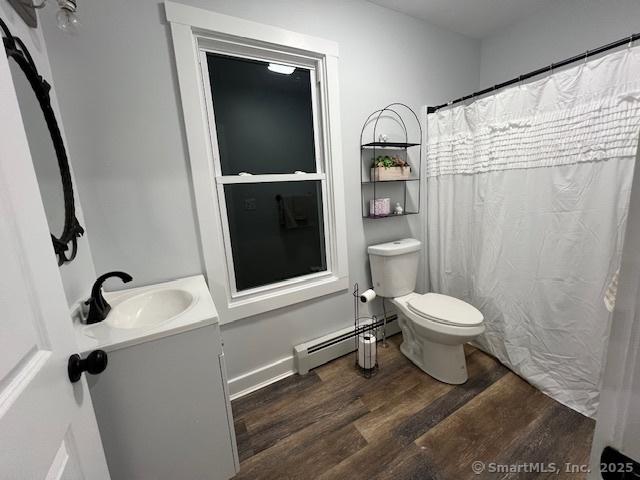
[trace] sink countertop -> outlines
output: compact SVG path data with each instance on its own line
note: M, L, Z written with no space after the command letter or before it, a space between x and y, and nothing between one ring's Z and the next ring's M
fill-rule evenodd
M218 323L218 314L203 275L197 275L158 284L110 292L104 292L104 297L113 307L127 299L145 292L168 289L180 289L185 290L192 294L195 300L193 304L185 312L166 322L148 327L133 329L126 329L114 328L103 322L91 325L86 325L74 319L74 330L80 353L85 354L96 349L101 349L108 352L206 326Z

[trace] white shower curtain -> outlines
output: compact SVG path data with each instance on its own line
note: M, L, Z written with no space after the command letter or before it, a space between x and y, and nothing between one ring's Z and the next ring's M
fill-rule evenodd
M479 308L485 316L486 332L476 343L545 393L577 411L593 417L597 409L599 380L611 315L602 299L619 265L631 181L640 131L640 48L630 48L552 75L538 81L511 88L468 105L443 109L427 116L427 214L425 235L431 290L461 298Z

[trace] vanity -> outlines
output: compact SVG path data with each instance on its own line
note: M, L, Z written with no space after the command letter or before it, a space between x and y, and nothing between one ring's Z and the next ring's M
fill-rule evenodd
M108 353L108 367L98 375L88 375L87 379L111 476L115 479L226 479L233 477L239 469L239 464L217 312L203 276L199 275L164 283L103 294L112 308L105 321L88 326L74 319L75 333L83 358L98 348Z

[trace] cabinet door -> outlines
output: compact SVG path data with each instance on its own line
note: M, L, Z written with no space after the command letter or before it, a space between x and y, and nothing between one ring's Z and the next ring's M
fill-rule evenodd
M109 368L101 375L89 379L91 393L110 471L114 478L168 480L205 478L219 480L231 478L236 473L235 444L229 428L228 403L219 360L221 348L218 325L212 325L109 352Z
M234 465L236 472L240 469L238 452L237 449L237 444L235 432L235 428L229 390L225 356L223 349L219 356L219 363L222 382L226 403L228 425L231 439L234 458Z

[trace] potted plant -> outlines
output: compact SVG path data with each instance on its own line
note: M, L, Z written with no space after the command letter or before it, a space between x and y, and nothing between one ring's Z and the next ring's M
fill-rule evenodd
M397 156L380 155L373 160L371 171L371 180L376 182L383 181L404 180L408 179L411 173L411 168L406 161Z

